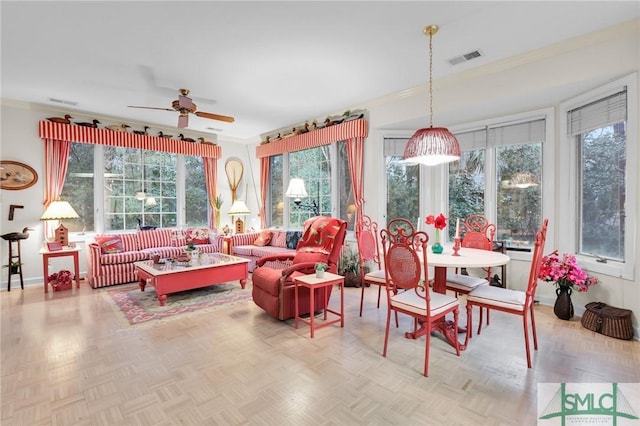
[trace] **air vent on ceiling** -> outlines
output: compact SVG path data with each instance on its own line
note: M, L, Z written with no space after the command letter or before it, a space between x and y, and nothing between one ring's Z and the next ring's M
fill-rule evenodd
M451 59L450 58L449 62L451 65L455 65L472 60L473 59L481 57L482 55L479 50L475 50L473 51Z
M78 103L77 102L60 99L54 98L49 98L49 101L55 103L56 103L73 106L77 106Z
M217 132L223 132L224 130L222 129L210 127L207 127L204 129Z

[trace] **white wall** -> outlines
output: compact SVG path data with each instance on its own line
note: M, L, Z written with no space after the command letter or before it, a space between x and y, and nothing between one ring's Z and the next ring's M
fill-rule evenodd
M618 26L523 55L434 82L434 124L452 127L476 121L548 107L558 108L561 102L639 69L640 59L640 20L635 20ZM381 190L385 181L382 141L385 134L409 133L428 124L427 113L428 98L424 88L414 88L411 95L394 95L365 104L344 107L369 109L370 128L365 151L365 212L381 223L385 223L385 195ZM43 182L43 176L34 187L22 191L1 191L1 219L2 233L20 230L25 226L33 226L37 229L31 238L23 243L23 256L25 276L30 283L42 283L41 260L37 253L42 241L41 226L38 219L42 212ZM25 162L43 174L42 143L37 136L37 122L49 114L32 107L2 103L1 159ZM574 294L573 300L577 312L581 312L587 302L596 300L633 310L636 336L640 335L638 320L640 316L640 286L637 277L632 281L601 275L602 284L583 294ZM245 145L226 141L220 136L219 142L223 150L223 159L219 161L218 177L219 187L227 203L230 199L223 163L230 156L241 158L246 167L239 197L244 198L245 185L249 182L248 206L254 211L258 211L254 183L259 186L259 163L255 156L255 144ZM522 289L526 280L529 264L513 260L508 267L509 287ZM427 201L423 207L428 211L441 203L440 196L432 188L441 184L436 173L428 172L423 196ZM552 304L554 299L554 286L541 282L537 291L541 303ZM8 204L23 204L26 208L17 211L15 221L7 222ZM554 198L554 213L549 219L553 225L564 212L556 194ZM550 232L545 253L558 246L557 232ZM3 265L7 256L7 244L3 243L0 254ZM557 172L565 163L556 156L554 167ZM640 182L628 182L629 188L635 190ZM6 290L6 273L3 269L2 288ZM562 130L555 128L555 138L559 140ZM556 150L555 141L546 141ZM249 218L249 222L257 220L257 214ZM636 253L640 253L636 236ZM230 204L224 204L223 210L228 209ZM556 115L555 123L561 122Z

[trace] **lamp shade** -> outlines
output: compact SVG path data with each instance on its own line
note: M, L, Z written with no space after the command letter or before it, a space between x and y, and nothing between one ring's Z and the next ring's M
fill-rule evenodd
M52 202L47 208L44 213L39 220L55 220L74 219L78 219L79 217L77 213L70 204L66 201L57 200Z
M521 188L522 189L537 186L539 185L537 179L535 175L531 173L522 172L518 172L513 175L509 183L511 187Z
M299 178L292 178L289 183L287 190L285 194L288 197L296 198L307 197L308 195L304 183L303 179Z
M403 157L404 163L421 164L430 166L448 163L460 159L460 147L457 139L447 128L441 127L430 127L417 130L407 143Z
M245 215L250 215L251 213L245 202L242 200L236 200L232 205L228 213L230 215L240 216Z

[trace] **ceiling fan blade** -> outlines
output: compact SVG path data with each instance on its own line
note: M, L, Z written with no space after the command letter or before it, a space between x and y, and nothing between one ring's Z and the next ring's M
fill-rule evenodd
M236 121L233 117L221 115L210 113L198 111L196 111L195 114L196 116L221 121L228 122L230 123Z
M162 110L171 111L175 111L174 109L155 107L137 106L129 106L127 107L136 108L147 109Z
M188 125L188 114L180 114L178 118L178 128L186 128Z

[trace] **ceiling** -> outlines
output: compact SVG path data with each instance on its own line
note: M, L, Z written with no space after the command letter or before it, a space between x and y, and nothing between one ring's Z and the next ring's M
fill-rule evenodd
M444 1L335 1L225 2L213 1L115 2L1 1L2 34L1 93L3 100L25 101L118 118L127 123L146 123L166 127L177 126L178 112L127 108L131 105L170 108L180 88L189 88L197 110L236 117L232 124L190 115L189 129L218 134L220 138L256 142L262 134L309 120L318 119L427 83L428 79L428 39L421 32L428 23L441 26L434 39L434 84L438 79L614 25L640 16L640 1L606 1L466 2ZM448 60L478 49L482 57L454 66Z

